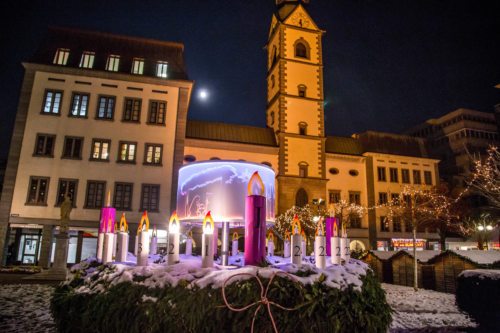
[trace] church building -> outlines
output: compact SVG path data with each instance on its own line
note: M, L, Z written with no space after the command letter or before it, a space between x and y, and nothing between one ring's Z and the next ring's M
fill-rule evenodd
M143 210L150 212L151 223L162 230L175 206L178 169L184 164L208 160L242 160L271 166L276 174L276 211L280 214L295 205L315 204L327 206L342 199L369 207L387 201L388 196L398 194L403 186L413 184L425 190L438 184L438 160L430 158L426 141L422 138L369 131L346 137L325 135L322 42L325 33L307 12L308 0L277 0L267 39L267 109L261 112L267 123L265 128L224 123L205 122L188 119L188 111L193 82L189 80L184 65L183 44L65 28L52 28L34 56L23 64L25 73L7 165L0 207L0 257L13 263L37 263L46 267L50 260L52 237L59 222L59 207L66 194L73 200L69 262L74 262L91 254L95 247L99 210L106 202L106 193L112 192L110 200L118 213L125 212L133 230ZM386 249L399 246L411 237L411 231L404 221L389 221L381 208L352 221L349 230L352 249ZM424 229L417 233L425 247L431 247L440 239L435 231Z

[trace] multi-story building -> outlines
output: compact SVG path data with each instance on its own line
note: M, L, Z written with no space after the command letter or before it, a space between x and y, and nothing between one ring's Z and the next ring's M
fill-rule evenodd
M302 206L309 203L334 203L341 199L369 207L377 204L400 192L406 184L428 189L438 183L437 160L430 158L423 139L368 131L348 137L326 136L324 128L322 38L324 33L306 12L305 1L277 1L277 10L272 17L267 46L267 128L186 120L192 82L187 80L183 65L182 44L55 28L30 62L24 64L26 71L10 152L0 212L0 239L11 246L11 258L20 261L36 261L41 251L40 262L46 265L54 226L58 224L60 202L67 193L74 201L70 227L74 235L72 261L86 256L85 251L94 251L99 209L104 203L107 191L112 191L112 203L119 213L126 212L129 222L138 222L140 211L148 209L152 223L164 228L168 216L174 209L177 170L181 164L213 159L250 161L271 166L276 172L277 213L281 213L294 205ZM384 211L371 209L365 216L353 220L350 226L351 245L364 248L391 248L394 239L411 238L409 230L404 223L388 223ZM418 237L430 242L438 240L437 234L422 230Z

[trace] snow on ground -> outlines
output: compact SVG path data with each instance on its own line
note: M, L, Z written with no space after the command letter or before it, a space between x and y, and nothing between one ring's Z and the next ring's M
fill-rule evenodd
M416 292L410 287L388 284L382 284L383 288L386 292L387 301L394 311L391 327L391 332L402 332L406 330L429 329L460 328L475 327L476 325L467 315L459 310L455 303L455 295L422 289Z
M12 284L5 284L0 287L0 332L4 333L17 332L55 332L55 328L52 316L49 309L51 296L54 286L35 284L24 284L20 285Z

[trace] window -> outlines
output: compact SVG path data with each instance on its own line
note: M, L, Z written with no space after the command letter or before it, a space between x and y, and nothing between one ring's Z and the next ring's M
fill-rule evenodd
M432 175L431 171L424 171L424 180L426 185L431 185L433 184L432 179Z
M114 207L119 210L128 211L132 210L132 201L133 187L133 183L129 183L117 182L115 185L114 193L113 206Z
M271 126L273 126L275 122L275 112L273 111L271 111L270 116L271 120L270 118L270 122Z
M159 195L160 185L142 184L141 203L141 212L146 210L150 212L155 212L159 211Z
M114 116L115 97L113 96L99 96L98 110L97 111L96 118L98 119L113 120Z
M391 193L391 200L394 204L399 203L399 194L397 193Z
M145 151L144 164L151 165L156 165L161 166L162 164L162 151L163 145L159 144L152 144L146 143L145 146Z
M349 175L353 176L354 177L359 175L359 172L356 170L353 169L349 170Z
M143 74L144 66L144 59L140 58L134 58L132 62L132 66L131 73L134 74L142 75Z
M129 163L135 163L136 155L136 151L137 143L135 142L120 142L119 147L118 154L118 162Z
M195 162L196 161L196 157L192 155L185 155L184 157L184 161L187 163Z
M47 90L45 93L42 111L42 114L54 114L59 115L62 101L62 91Z
M387 193L383 192L379 192L379 204L386 204L388 202L388 198Z
M299 165L299 177L308 177L308 164L305 162L300 162Z
M349 228L361 228L361 218L357 215L353 213L351 213L349 218L350 224Z
M409 170L407 169L401 169L402 179L402 183L406 183L409 184L410 182Z
M167 78L167 73L168 63L163 61L159 61L157 62L156 71L156 76L159 77L163 78Z
M106 183L105 181L97 181L89 180L87 183L86 195L85 200L85 204L84 208L91 209L101 209L104 205L104 199Z
M93 68L95 53L93 52L88 51L84 51L82 54L80 62L79 67L84 68Z
M305 43L305 40L301 39L302 40L297 41L295 45L295 57L304 58L309 58L308 55L308 48Z
M413 183L416 184L421 184L421 175L420 170L413 170Z
M396 168L392 168L388 169L390 170L390 182L398 183L398 169Z
M378 181L386 181L386 168L384 167L377 167Z
M49 177L39 177L31 176L30 180L26 205L39 205L46 206L47 197L49 182Z
M34 154L32 155L36 156L47 157L53 157L53 153L56 135L46 134L37 134L35 145Z
M390 231L389 226L389 220L384 216L380 216L380 231L382 232L386 232Z
M106 70L110 71L117 72L119 68L120 56L118 55L109 55L107 61L106 66Z
M393 232L400 232L402 231L401 226L401 219L398 217L393 217Z
M359 205L360 205L360 193L358 192L349 192L349 203L353 203Z
M166 106L166 102L164 101L150 101L150 106L148 118L148 123L151 124L165 124Z
M65 48L58 48L56 51L53 61L53 64L60 65L66 65L69 57L69 54L70 50Z
M307 135L307 123L303 122L300 122L299 125L299 134L302 135Z
M329 171L330 174L334 175L339 174L339 169L337 168L330 168Z
M109 161L109 157L110 145L111 141L108 139L93 139L90 160L99 161Z
M340 197L341 193L340 191L329 191L329 204L336 203L340 202L341 196Z
M299 207L303 207L308 204L308 196L306 191L302 188L301 188L297 191L296 196L296 200L295 205Z
M72 100L72 102L69 115L72 117L87 117L88 111L89 94L83 93L73 93Z
M56 206L60 206L64 201L65 200L65 196L68 196L72 202L72 206L76 208L76 196L77 190L78 180L74 179L60 179L59 182L56 202Z
M62 158L73 159L81 159L81 154L83 142L83 138L79 137L67 137L69 136L65 137L64 148Z
M307 88L306 86L301 84L301 85L298 86L298 96L301 97L306 97L306 92Z
M140 115L141 111L142 101L141 99L133 98L125 98L125 106L123 114L123 121L132 122L140 122Z

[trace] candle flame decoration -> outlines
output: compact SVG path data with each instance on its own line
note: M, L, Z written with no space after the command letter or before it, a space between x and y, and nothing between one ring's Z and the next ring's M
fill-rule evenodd
M316 231L316 236L323 236L325 234L325 230L323 221L323 217L321 217L317 224Z
M120 232L128 232L128 224L125 217L125 213L122 213L122 216L121 216L119 228Z
M267 237L268 241L270 241L274 242L274 234L272 230L270 230Z
M155 224L154 223L153 228L152 237L157 237L157 229Z
M301 234L302 238L305 239L306 237L304 229L303 231L302 229Z
M114 233L118 233L117 232L119 229L119 222L117 221L115 221L114 228Z
M239 234L235 231L233 234L232 238L233 242L234 240L238 240L239 238Z
M177 213L174 211L170 218L169 223L169 232L174 233L178 233L180 228L180 225Z
M338 237L338 224L337 220L335 220L334 225L334 232L333 236L336 237Z
M291 224L292 230L292 234L300 234L302 229L301 230L301 225L297 215L295 215L293 219Z
M344 224L343 222L342 227L341 231L342 229L342 234L341 236L345 238L346 237L347 237L346 225Z
M187 233L187 235L188 239L192 239L193 233L192 235L192 230L189 230Z
M249 181L247 186L248 196L249 196L253 195L252 190L252 186L254 182L257 182L260 188L260 194L258 195L264 196L265 192L265 187L263 182L257 171L255 171L251 177Z
M112 191L108 190L107 202L106 207L111 207L111 192Z
M287 229L285 232L285 239L286 241L290 241L290 233Z
M145 210L141 218L141 220L139 226L137 230L137 235L138 235L144 231L149 231L149 227L150 223L147 213ZM145 228L144 230L142 229Z
M206 234L213 234L214 228L215 230L214 221L211 215L210 210L206 215L203 221L203 233ZM207 226L207 222L211 223Z
M111 217L110 218L109 216L108 221L106 228L106 232L109 233L112 231L113 221Z

